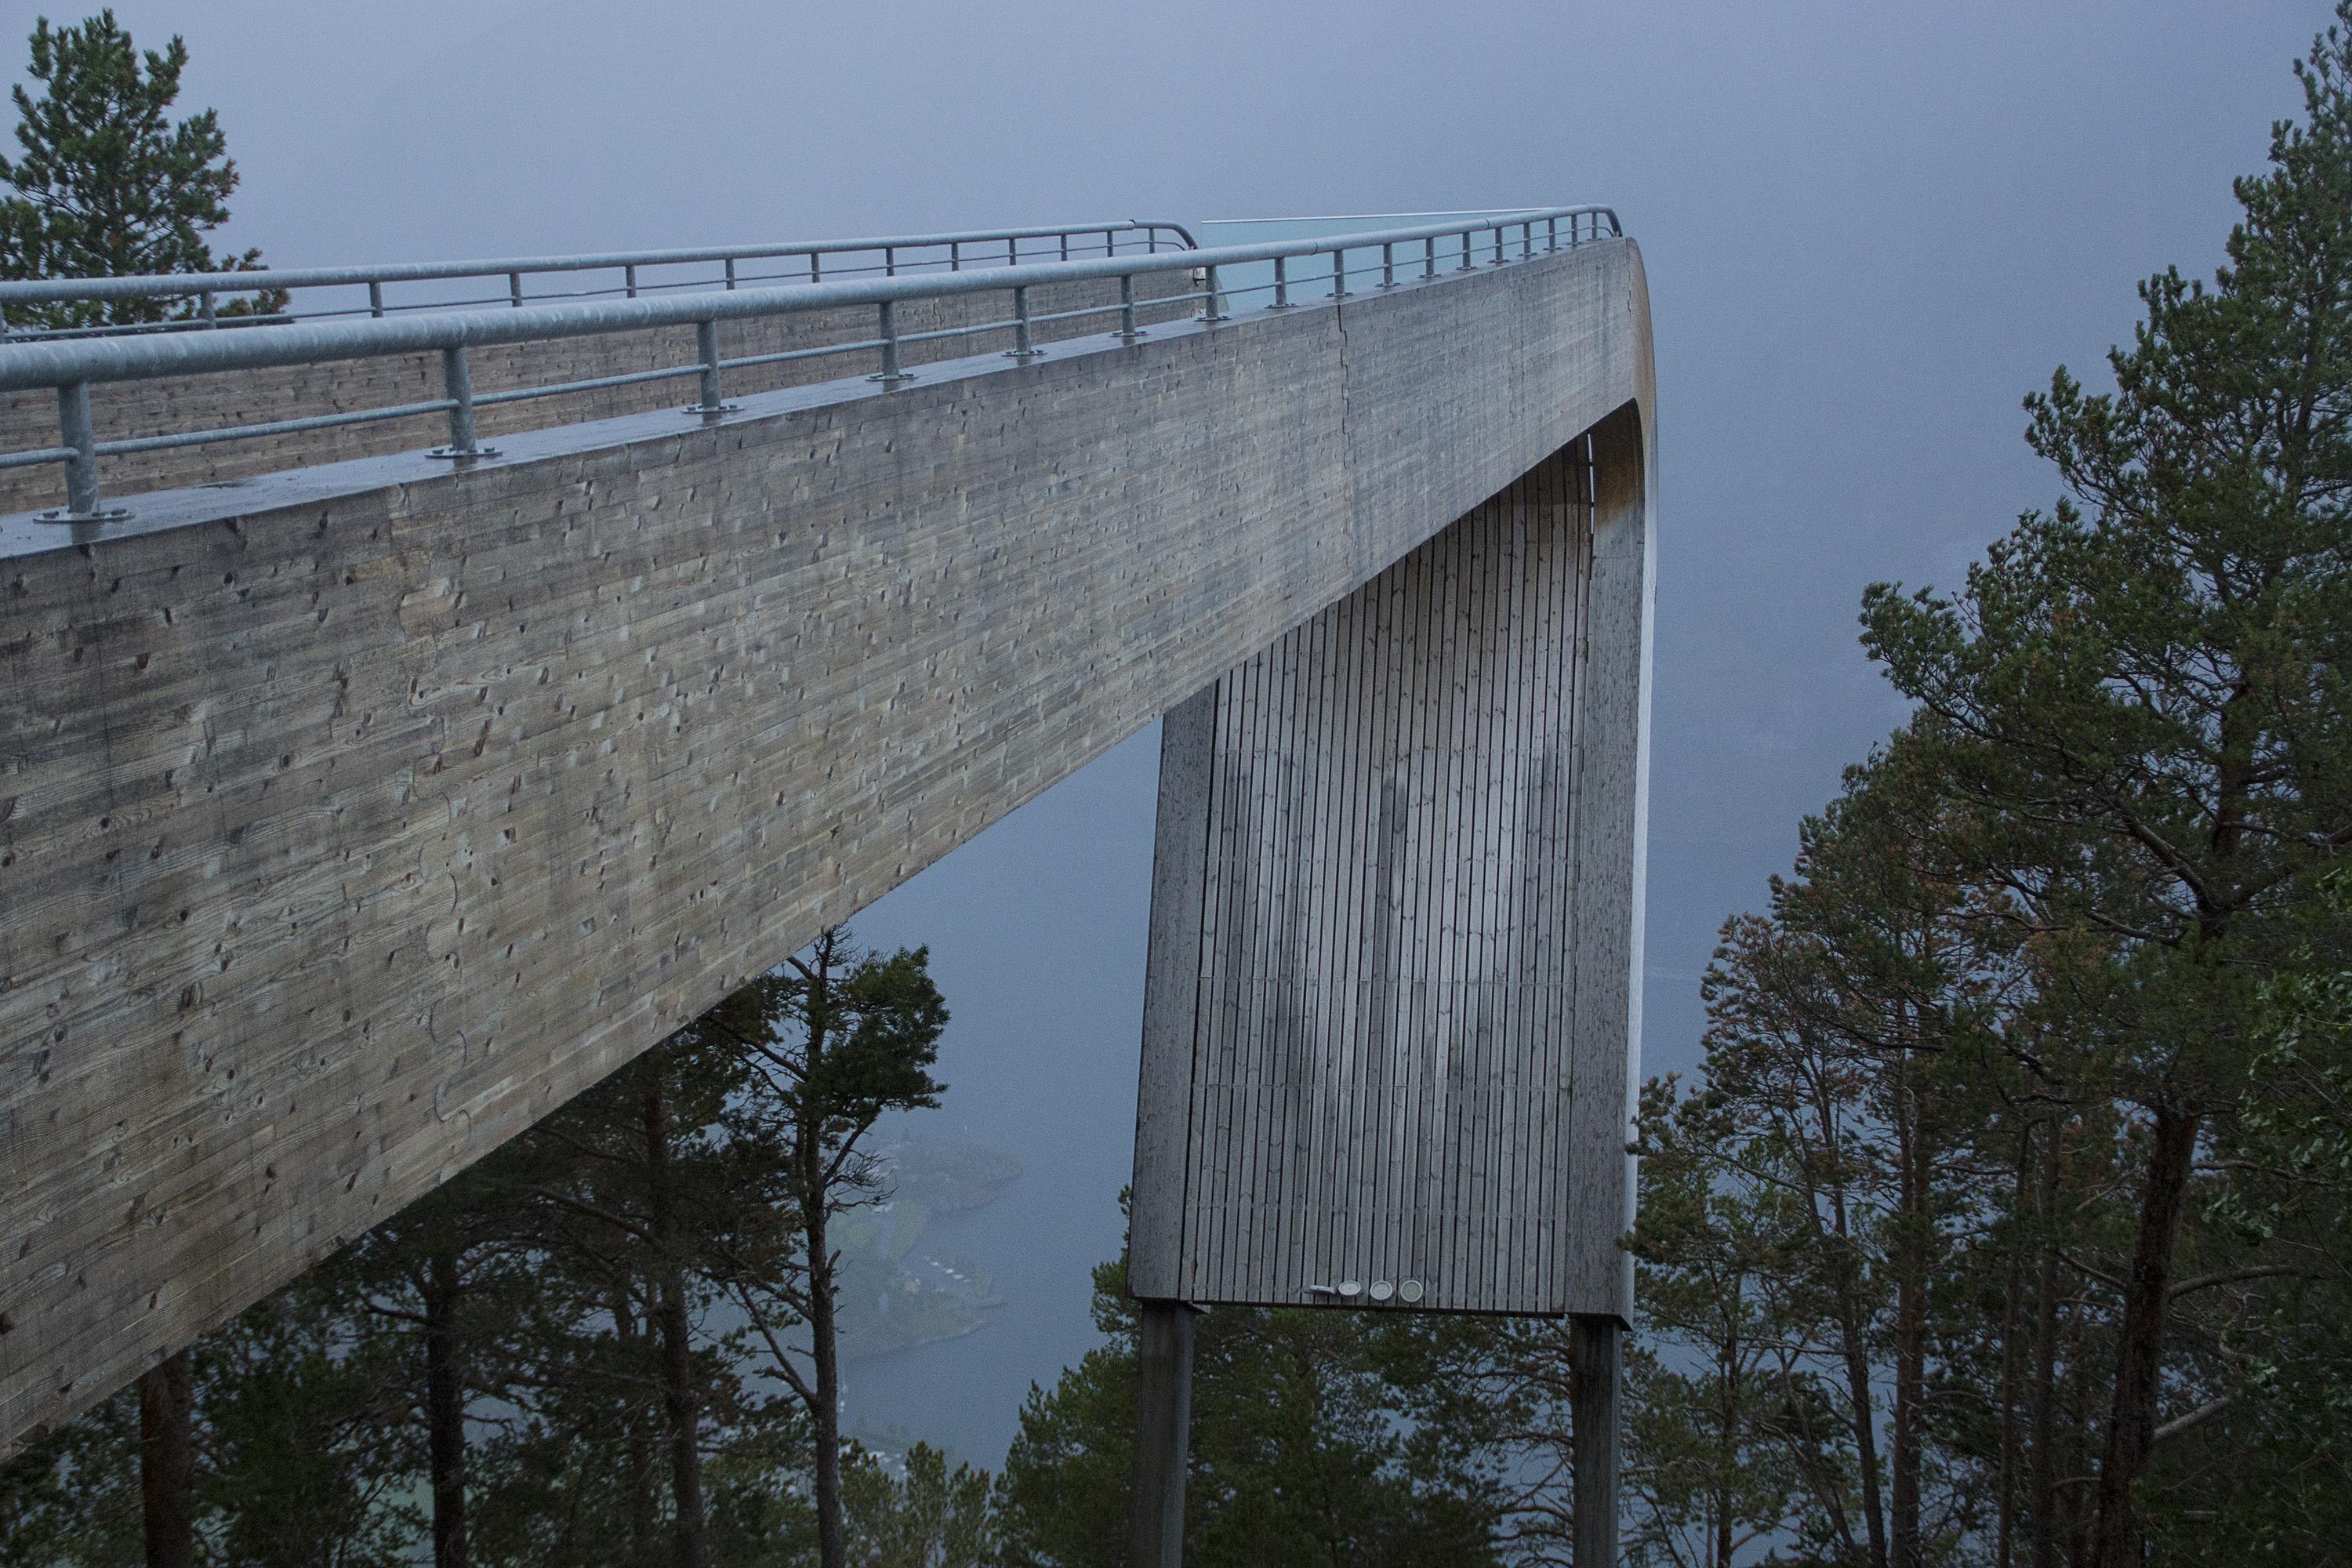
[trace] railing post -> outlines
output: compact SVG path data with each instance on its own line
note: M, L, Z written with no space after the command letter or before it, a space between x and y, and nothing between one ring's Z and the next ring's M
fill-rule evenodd
M454 457L471 457L478 448L467 349L461 346L444 350L445 393L452 404L448 416L450 454Z
M1436 242L1434 235L1425 238L1424 279L1433 279L1436 275Z
M879 302L879 332L881 343L882 367L880 373L868 378L883 384L887 389L912 378L900 369L898 340L895 324L894 301L887 300Z
M1396 284L1394 267L1394 242L1384 242L1382 246L1382 280L1381 286L1383 289L1395 288Z
M218 326L215 292L210 289L200 290L200 315L208 329Z
M810 280L813 285L821 281L821 253L812 250L809 255Z
M1023 362L1039 353L1034 344L1031 309L1027 286L1016 286L1013 290L1015 345L1005 355Z
M73 449L75 455L67 461L68 510L74 514L89 515L98 511L100 498L96 463L94 426L88 383L77 382L58 388L59 423L63 445Z
M1291 308L1288 294L1286 258L1278 256L1274 258L1275 276L1274 288L1275 298L1271 309L1279 310Z
M950 271L961 271L961 241L950 241Z
M886 277L896 277L895 255L895 247L887 246L884 248Z
M1060 260L1066 262L1070 259L1070 235L1066 231L1059 235Z
M1454 270L1461 271L1473 270L1475 264L1472 255L1473 244L1471 231L1466 230L1461 235L1462 253L1461 265Z
M1116 230L1105 230L1106 252L1107 257L1117 254L1115 243Z
M1346 273L1344 258L1347 247L1341 246L1334 249L1333 255L1331 299L1336 300L1348 297L1348 291L1345 287Z
M38 513L41 521L77 523L118 520L129 516L127 510L101 509L97 466L96 440L88 383L79 381L58 387L61 443L74 453L66 462L68 504L65 509Z
M1506 258L1505 249L1505 226L1497 224L1493 230L1495 252L1492 265L1498 267L1504 265Z
M724 258L724 273L725 282L724 286L727 290L734 290L737 287L737 265L735 258Z
M382 286L381 281L371 281L368 286L368 290L371 317L381 318L384 313L384 309Z
M1121 327L1118 335L1122 342L1132 342L1145 335L1137 326L1134 278L1132 273L1120 275Z
M478 445L467 351L461 346L443 350L443 366L446 395L450 403L448 413L449 444L431 450L428 456L463 461L497 455L497 449Z
M1548 219L1548 252L1555 252L1559 249L1558 221L1557 216Z
M1534 253L1532 239L1532 219L1522 224L1522 259L1531 258Z
M1007 264L1009 268L1019 264L1017 237L1009 237L1007 241Z
M1196 320L1205 324L1225 321L1231 318L1219 310L1219 292L1217 268L1213 264L1202 269L1204 283L1203 311Z
M510 301L513 308L520 308L523 302L521 274L518 271L509 273Z
M699 364L699 404L683 410L686 414L709 419L735 410L738 405L724 402L721 392L721 363L715 319L696 322L697 349Z

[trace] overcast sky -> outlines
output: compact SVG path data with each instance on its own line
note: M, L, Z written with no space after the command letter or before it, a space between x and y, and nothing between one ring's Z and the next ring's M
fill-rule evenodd
M585 0L398 0L397 4L121 0L117 16L146 45L183 32L194 55L183 104L215 106L244 176L230 238L287 266L872 234L1127 216L1191 218L1610 202L1644 250L1654 309L1663 467L1651 843L1646 1065L1687 1069L1703 1024L1696 987L1718 923L1789 862L1798 820L1902 713L1854 646L1857 595L1874 579L1945 582L2055 482L2021 444L2020 399L2062 362L2088 373L2136 320L2135 281L2167 264L2210 273L2233 213L2230 178L2260 166L2271 121L2300 108L2288 67L2327 17L2312 0L1518 4L1081 4L1065 0L793 5ZM885 1415L996 1463L1021 1390L1087 1347L1084 1265L1116 1249L1131 1118L1154 754L1147 733L877 908L866 936L931 942L957 1022L947 1054L948 1122L1024 1154L1031 1173L988 1222L1013 1302L983 1333L938 1350L917 1378L866 1378ZM10 1L0 32L21 40L36 11Z

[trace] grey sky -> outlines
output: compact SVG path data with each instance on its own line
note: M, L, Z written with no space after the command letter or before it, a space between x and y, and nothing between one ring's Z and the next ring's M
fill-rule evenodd
M2270 121L2300 108L2287 66L2327 18L2315 0L1903 4L1083 4L1069 0L798 5L405 0L390 5L121 1L118 17L149 46L180 30L194 52L185 102L216 106L245 176L231 237L290 265L923 230L1113 216L1192 217L1612 202L1644 250L1655 313L1663 458L1646 1043L1649 1070L1692 1065L1701 1020L1696 987L1717 924L1789 860L1797 822L1901 712L1853 645L1856 596L1872 579L1955 582L1970 556L2055 484L2021 443L2019 399L2063 361L2086 373L2135 321L2134 281L2168 263L2210 273L2233 211L2229 179L2260 166ZM999 1322L934 1356L898 1404L987 1463L998 1459L1020 1392L1087 1345L1083 1265L1114 1250L1131 1110L1153 755L1143 738L873 910L868 938L932 942L958 1021L948 1052L949 1121L1024 1153L1032 1173L991 1224L1035 1248ZM0 5L12 74L35 8Z

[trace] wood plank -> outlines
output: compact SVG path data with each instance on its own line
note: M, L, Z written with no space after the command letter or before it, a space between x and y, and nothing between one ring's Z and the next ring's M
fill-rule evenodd
M1632 796L1639 777L1646 511L1642 487L1612 477L1598 511L1588 493L1597 449L1580 438L1362 586L1227 673L1172 745L1197 732L1214 751L1203 788L1169 793L1169 811L1201 814L1174 837L1202 846L1194 948L1154 923L1154 974L1185 970L1196 977L1188 1163L1173 1240L1156 1216L1150 1233L1189 1300L1281 1304L1321 1300L1309 1286L1420 1279L1428 1309L1517 1313L1617 1312L1627 1183L1622 1149L1637 858ZM1185 1037L1181 1022L1154 1024L1154 1047ZM1612 435L1598 454L1616 463L1629 448ZM1619 531L1592 543L1595 515Z

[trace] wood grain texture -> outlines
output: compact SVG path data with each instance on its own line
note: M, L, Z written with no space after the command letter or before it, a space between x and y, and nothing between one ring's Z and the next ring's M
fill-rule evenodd
M1140 1085L1135 1170L1155 1174L1151 1184L1139 1181L1131 1190L1129 1235L1148 1237L1133 1249L1129 1285L1139 1297L1165 1298L1175 1296L1173 1274L1143 1270L1139 1259L1163 1265L1173 1258L1181 1232L1187 1102L1192 1065L1192 1042L1199 999L1200 913L1209 828L1206 763L1213 744L1216 706L1214 688L1205 688L1164 716L1161 733L1162 763L1155 837L1153 895L1145 987L1145 1030L1140 1057Z
M1639 407L1628 407L1604 420L1591 434L1596 498L1585 717L1576 757L1578 799L1611 802L1609 809L1585 812L1574 827L1574 985L1578 1062L1590 1069L1571 1110L1570 1147L1591 1151L1592 1169L1570 1188L1570 1227L1578 1234L1618 1236L1631 1230L1637 1194L1629 1142L1638 1092L1647 806L1652 597L1654 576L1654 456ZM1574 1311L1631 1319L1632 1255L1613 1247L1577 1248L1569 1287Z
M741 413L705 428L665 410L510 437L503 457L459 475L420 457L380 457L215 490L143 496L131 524L65 531L0 518L0 1442L66 1418L515 1134L766 968L1356 588L1648 384L1633 247L1612 241L1439 283L1202 328L1172 324L1133 346L1085 339L1039 362L948 361L887 395L862 381L745 395Z
M1171 717L1165 731L1129 1270L1137 1294L1218 1303L1376 1305L1372 1287L1417 1283L1423 1310L1622 1318L1630 1314L1631 1097L1637 1080L1651 545L1649 454L1640 403L1632 401L1383 573L1234 668Z
M97 385L90 388L95 434L104 441L430 402L446 396L438 352ZM446 415L429 415L100 458L100 482L110 505L129 492L232 481L297 467L429 447L448 440ZM475 395L698 364L695 329L686 326L477 348L469 352ZM680 408L699 396L693 376L478 406L476 424L483 440L635 412ZM743 358L873 341L877 330L876 310L865 306L719 322L721 357ZM876 367L875 350L738 368L723 374L728 398L858 375ZM1008 294L982 293L904 301L896 308L897 329L904 336L973 328L1011 317ZM0 392L0 452L56 446L59 439L56 395L46 390ZM54 464L0 470L0 513L64 504L65 473ZM903 343L901 360L908 368L1010 348L1011 330ZM1040 287L1032 297L1038 317L1117 305L1118 283L1107 279ZM1197 306L1150 302L1192 289L1189 271L1139 275L1139 321L1149 327L1184 318ZM1100 333L1107 319L1084 316L1036 324L1034 341L1047 342Z

